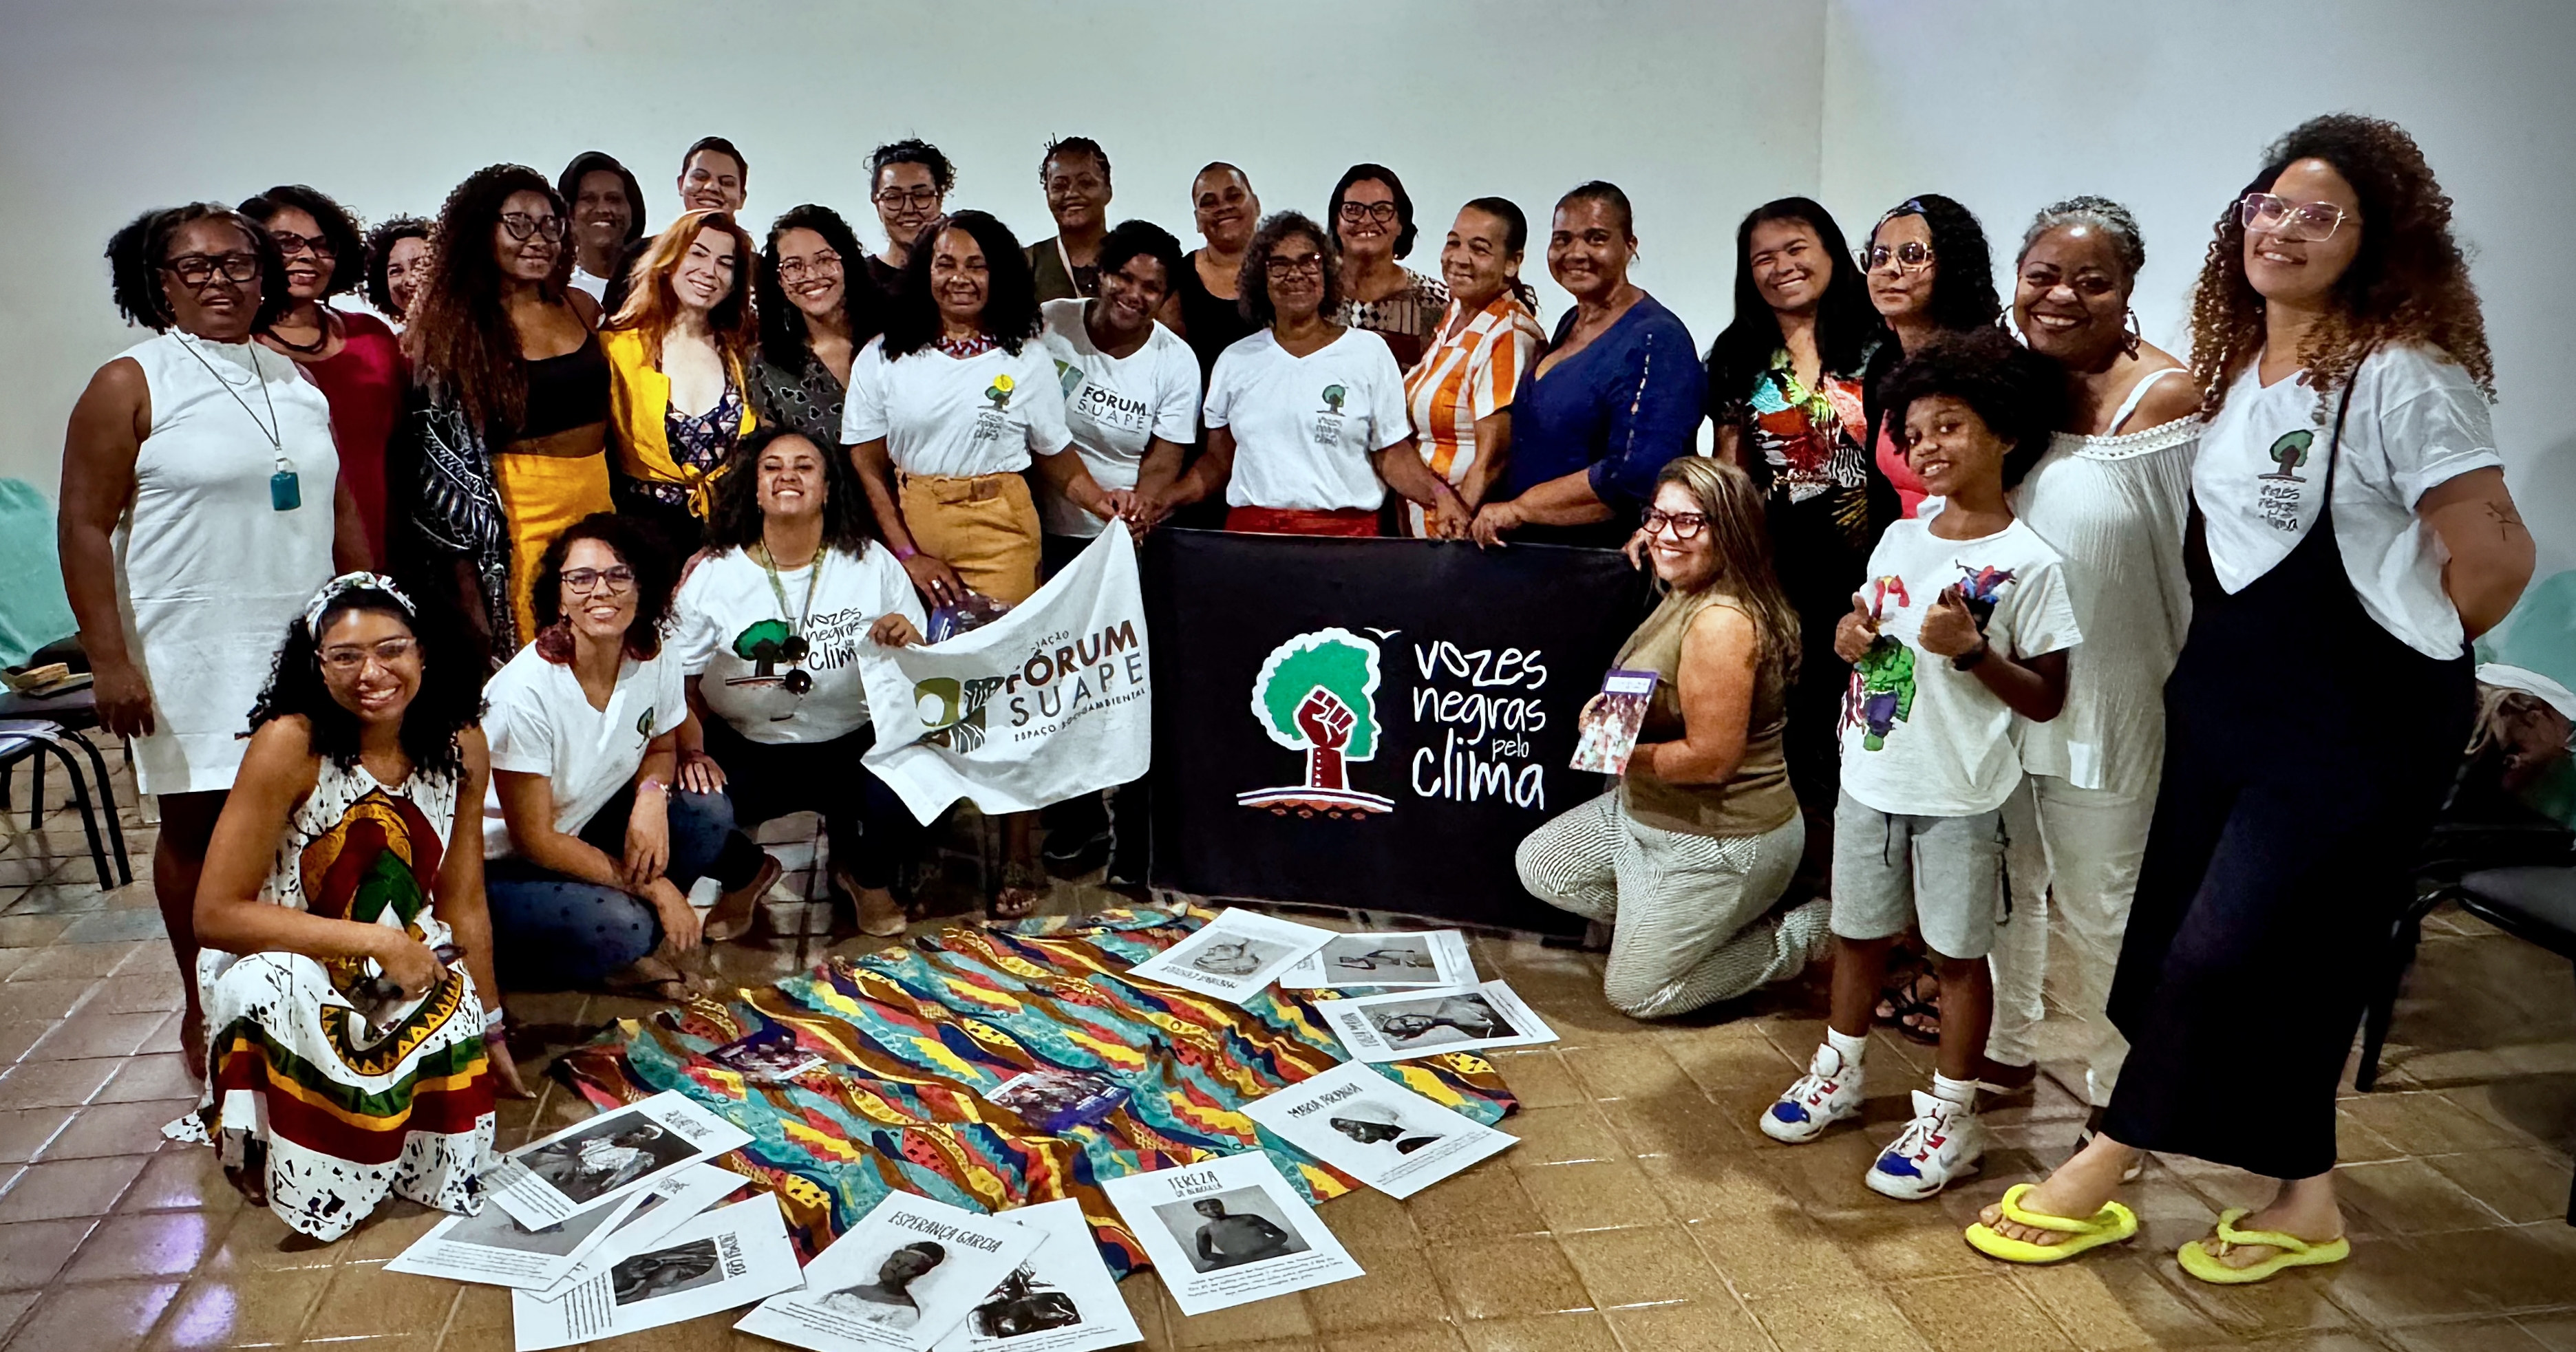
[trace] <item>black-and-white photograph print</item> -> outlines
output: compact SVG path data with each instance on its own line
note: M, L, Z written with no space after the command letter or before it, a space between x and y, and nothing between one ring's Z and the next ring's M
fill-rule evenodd
M1229 1191L1187 1201L1157 1204L1153 1212L1183 1249L1198 1273L1236 1267L1306 1252L1309 1247L1263 1189L1256 1187Z
M1444 1133L1414 1124L1394 1104L1363 1099L1357 1102L1339 1105L1332 1109L1326 1125L1358 1145L1385 1147L1397 1154L1409 1154L1441 1140Z
M994 1339L1007 1339L1081 1325L1084 1318L1071 1294L1040 1279L1032 1264L1024 1264L970 1313L970 1327L977 1336Z
M1416 980L1429 977L1437 971L1437 964L1427 940L1408 936L1369 935L1342 938L1329 942L1322 951L1322 961L1328 975L1345 980L1358 976L1376 976Z
M1287 946L1246 938L1229 938L1210 943L1190 959L1191 966L1213 975L1231 977L1249 976L1291 952Z
M616 1206L606 1207L534 1229L523 1226L498 1206L486 1204L476 1216L464 1218L439 1237L446 1243L500 1249L556 1258L567 1257L582 1246L593 1232L619 1215Z
M923 1240L896 1246L874 1265L871 1279L826 1292L816 1300L821 1307L859 1322L895 1329L909 1329L919 1322L922 1312L918 1297L911 1289L947 1261L946 1248L935 1241Z
M1450 1044L1519 1036L1521 1032L1480 993L1473 992L1369 1005L1364 1010L1369 1023L1389 1045L1404 1049L1432 1048Z
M703 1238L626 1258L610 1269L614 1303L623 1306L712 1285L722 1280L716 1241L712 1238Z
M607 1117L596 1126L535 1147L518 1158L523 1164L577 1206L592 1201L630 1182L698 1154L692 1143L637 1112Z

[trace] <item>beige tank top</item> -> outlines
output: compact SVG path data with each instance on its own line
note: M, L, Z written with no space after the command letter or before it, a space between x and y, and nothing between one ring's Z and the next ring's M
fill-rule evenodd
M1789 784L1782 744L1786 689L1766 665L1757 683L1744 751L1732 776L1722 783L1682 785L1664 782L1647 769L1643 758L1632 759L1621 783L1622 804L1629 816L1643 824L1670 831L1707 836L1759 835L1779 828L1798 814L1798 804ZM1659 676L1640 733L1640 744L1682 739L1686 728L1677 683L1684 638L1692 622L1711 605L1742 609L1734 598L1712 589L1694 593L1671 592L1627 640L1614 664L1620 669L1653 671Z

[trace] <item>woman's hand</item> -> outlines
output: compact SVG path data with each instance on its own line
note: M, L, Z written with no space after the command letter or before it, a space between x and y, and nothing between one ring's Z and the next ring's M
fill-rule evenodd
M1522 526L1526 522L1513 502L1488 503L1476 513L1470 529L1471 538L1482 548L1504 544L1503 535Z
M620 869L621 879L626 887L640 895L648 885L661 880L669 858L668 791L638 789L625 837L625 850Z
M676 774L679 787L690 792L709 794L722 792L727 781L724 771L716 761L701 749L687 749L679 753Z
M699 947L701 922L684 893L666 877L656 877L637 895L654 907L664 932L665 944L672 952L687 952Z
M92 685L97 713L103 728L111 734L123 737L149 736L156 727L149 685L137 666L128 659L111 662L94 664Z
M1840 618L1835 632L1834 647L1837 656L1847 663L1858 663L1877 637L1879 621L1870 613L1867 603L1855 593L1851 613Z
M907 647L921 644L924 638L908 617L898 612L891 612L874 621L868 633L871 642L888 647Z
M1149 532L1168 518L1174 509L1168 493L1139 489L1131 494L1128 508L1124 516L1132 535L1140 542Z
M1942 591L1931 608L1925 613L1917 637L1917 645L1928 653L1945 658L1959 658L1975 652L1986 643L1984 635L1966 606L1960 586L1953 584Z
M1643 570L1647 565L1644 555L1650 541L1650 534L1641 527L1630 538L1622 548L1622 553L1634 569Z
M950 565L936 556L917 552L902 562L904 569L915 587L928 601L933 608L961 601L968 590L962 580Z
M1080 504L1085 510L1104 522L1125 517L1133 512L1135 492L1128 489L1101 489L1094 487L1092 501Z
M486 1035L485 1046L489 1068L497 1092L503 1097L525 1099L534 1097L533 1092L526 1087L508 1045L505 1029L497 1027Z
M385 979L399 985L405 999L417 999L432 990L446 977L448 970L431 949L407 933L384 926L373 926L384 936L376 940L374 957Z
M1454 489L1436 492L1434 501L1426 511L1426 524L1432 539L1461 540L1468 538L1476 515Z

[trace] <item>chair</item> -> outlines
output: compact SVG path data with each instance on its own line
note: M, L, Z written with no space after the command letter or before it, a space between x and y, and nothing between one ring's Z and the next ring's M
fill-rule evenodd
M132 883L130 864L103 758L91 742L56 722L34 718L0 719L0 785L6 785L11 770L21 761L33 761L36 768L31 816L40 821L43 804L43 767L47 756L59 760L73 787L74 802L80 812L100 887L107 889ZM100 829L102 799L108 832L116 844L117 868L113 882ZM94 796L71 747L84 750L100 791Z

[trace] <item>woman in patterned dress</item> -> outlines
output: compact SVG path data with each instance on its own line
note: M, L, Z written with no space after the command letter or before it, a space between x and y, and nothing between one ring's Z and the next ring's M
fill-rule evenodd
M479 1162L493 1144L495 1087L525 1097L504 1041L482 885L479 814L488 772L476 672L461 651L429 644L409 599L379 574L349 573L330 581L289 627L275 673L258 702L241 775L215 829L196 903L199 979L209 1032L210 1072L202 1105L164 1130L174 1139L214 1144L235 1187L297 1230L325 1241L346 1233L391 1193L462 1215L479 1209Z
M713 484L739 441L759 423L751 407L747 372L758 336L749 293L754 243L728 212L699 210L684 213L650 242L635 265L631 290L620 309L602 327L600 342L610 370L609 444L616 472L613 483L619 513L653 522L674 559L684 559L700 545Z

